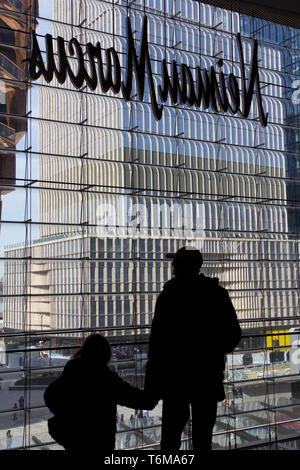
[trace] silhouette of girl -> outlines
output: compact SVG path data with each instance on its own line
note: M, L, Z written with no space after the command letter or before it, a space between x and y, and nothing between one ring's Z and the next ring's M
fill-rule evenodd
M107 340L101 334L91 334L84 341L80 348L67 363L61 376L49 386L44 395L45 403L54 415L48 422L50 435L67 450L86 451L106 451L114 449L115 443L117 404L132 408L145 409L152 409L156 403L143 391L130 385L124 381L114 372L109 369L108 364L111 358L111 349ZM89 429L88 434L83 431Z

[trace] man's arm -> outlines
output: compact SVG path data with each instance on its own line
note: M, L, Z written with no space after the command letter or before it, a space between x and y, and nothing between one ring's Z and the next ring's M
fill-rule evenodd
M164 314L166 314L165 302L164 295L160 294L156 302L154 316L152 321L151 330L149 341L148 361L153 362L157 362L160 360L163 347L163 340L165 333L165 327Z
M238 344L240 340L241 336L241 330L236 314L234 307L228 293L226 289L221 288L220 303L220 313L219 317L221 323L219 328L221 336L221 345L225 354L232 352Z
M166 339L165 324L166 326L165 316L167 315L167 311L165 303L164 293L161 293L158 298L155 307L154 317L152 321L151 330L149 341L148 360L146 365L145 386L145 390L155 398L158 400L160 397L160 381L163 355L163 350L165 346Z

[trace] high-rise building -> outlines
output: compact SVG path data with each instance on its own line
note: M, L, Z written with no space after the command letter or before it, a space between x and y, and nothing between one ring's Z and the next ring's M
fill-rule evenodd
M32 257L26 280L27 304L19 297L6 299L4 312L6 328L19 329L25 324L33 329L97 327L126 329L137 325L143 332L151 322L156 296L171 273L171 267L164 254L187 244L199 247L203 253L206 273L219 276L221 284L228 288L240 319L249 320L249 326L263 326L266 319L274 318L287 325L298 312L298 239L292 227L298 210L293 208L291 189L298 185L290 169L298 157L294 142L299 136L299 124L293 120L293 137L289 137L292 103L285 87L300 71L287 65L299 45L297 30L192 0L116 2L53 0L52 16L48 26L47 51L43 38L39 38L42 58L49 73L52 44L57 71L50 80L41 75L33 84L38 90L38 217L39 237L22 246L7 246L4 256L15 259L13 271L6 262L5 293L24 292L24 255ZM138 61L141 56L142 32L147 17L147 39L152 75L146 65L141 73L146 79L143 99L139 96L138 79L133 59L131 100L125 101L121 89L117 93L112 85L104 89L111 69L113 82L117 88L119 62L124 85L131 55L126 47L130 41L128 17ZM254 39L258 41L257 57L259 82L247 117L221 109L222 94L233 77L238 88L242 107L242 58L245 64L246 89L250 87L251 62L255 49ZM94 73L86 44L100 45L103 64L96 62L97 83L91 88L86 80L77 88L69 73L62 79L58 72L63 69L57 37L63 38L69 67L75 77L80 75L80 67L84 64L89 77ZM151 80L160 105L163 98L164 63L176 97L165 99L161 119L155 117ZM210 103L205 107L205 92L200 106L190 105L183 91L191 98L193 83L199 94L199 70L205 87L211 81ZM268 115L267 126L261 122L259 89L263 112ZM221 95L214 95L212 66ZM233 94L228 103L234 108ZM241 50L237 34L241 33ZM174 85L178 74L178 90ZM225 88L220 87L223 76Z

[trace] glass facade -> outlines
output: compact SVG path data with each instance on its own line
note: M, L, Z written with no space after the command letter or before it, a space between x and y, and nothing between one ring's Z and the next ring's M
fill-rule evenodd
M290 328L299 326L299 115L300 93L299 30L190 0L139 0L135 1L57 0L46 2L0 0L0 177L1 216L0 273L2 329L2 357L4 407L0 416L17 427L22 415L23 441L14 441L17 447L52 445L47 432L41 392L34 394L34 376L59 368L65 359L91 329L108 335L115 352L115 362L127 379L142 386L147 341L157 296L172 272L165 255L187 244L198 248L203 252L205 275L216 276L229 291L244 333L239 349L228 361L227 390L233 406L219 409L214 441L216 448L231 448L258 443L265 445L279 438L296 446L299 370L290 369ZM144 431L131 431L130 416L119 424L119 448L159 445L159 411L151 417L137 418L134 424ZM250 89L250 76L256 39L259 80L247 118L243 114L243 73L237 33L240 33L246 80L246 91ZM10 400L17 400L13 386L22 388L28 406L12 413ZM38 436L33 439L26 410L35 409ZM260 120L258 88L268 121L265 127ZM148 61L143 66L141 58L146 24ZM228 92L228 111L240 100L240 112L223 111L226 88ZM155 115L154 97L163 108L160 120ZM32 52L35 40L40 53L33 67ZM130 25L136 59L128 49ZM203 97L199 106L193 102L193 92ZM170 81L169 95L163 96L168 76ZM64 76L63 50L69 67ZM131 83L130 99L123 99ZM183 445L190 445L188 429ZM260 388L256 395L251 387L258 383ZM22 385L6 384L21 379ZM90 50L98 57L93 63ZM213 69L217 85L213 87ZM132 74L127 71L132 60Z

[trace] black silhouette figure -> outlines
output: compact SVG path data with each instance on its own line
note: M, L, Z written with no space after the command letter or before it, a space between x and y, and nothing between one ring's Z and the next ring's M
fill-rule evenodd
M212 432L216 419L217 403L225 398L223 383L223 373L225 366L225 355L233 350L238 344L241 332L235 311L226 289L220 286L217 278L211 278L199 273L203 261L200 251L182 247L175 255L166 255L173 258L174 277L166 283L157 300L150 333L148 360L146 368L145 389L158 400L163 400L161 450L172 451L179 450L181 443L181 436L190 415L190 405L192 409L192 441L194 450L211 450Z
M99 334L91 334L84 341L81 347L67 363L60 377L50 384L44 394L44 399L47 406L54 415L48 422L49 433L55 440L67 450L74 451L100 451L105 452L114 449L115 443L117 404L132 408L152 409L156 403L143 391L130 385L124 381L114 372L109 369L108 364L111 358L111 349L107 340Z

